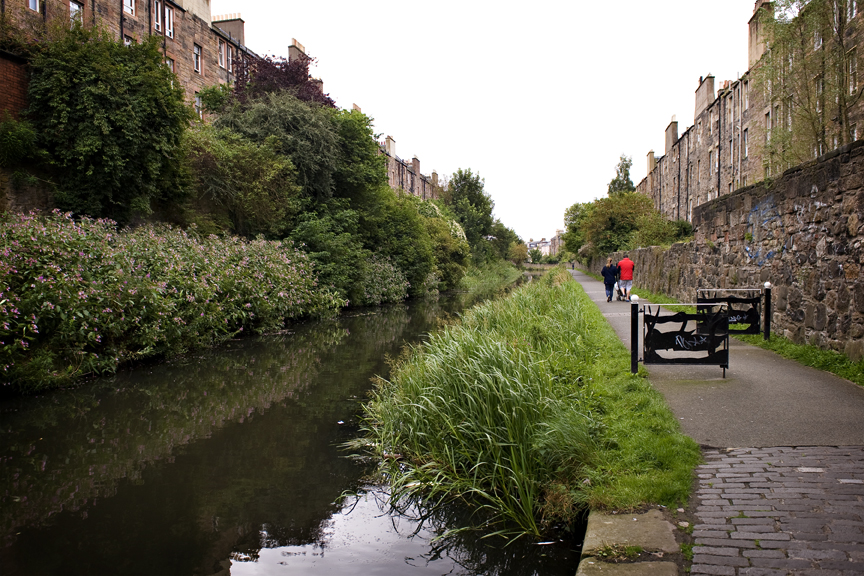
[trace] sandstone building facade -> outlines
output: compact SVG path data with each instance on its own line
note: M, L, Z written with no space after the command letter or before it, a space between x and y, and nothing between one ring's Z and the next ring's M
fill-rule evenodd
M212 18L209 0L3 0L0 11L23 30L36 30L39 25L57 21L77 19L87 25L100 25L125 43L137 42L154 35L160 37L166 64L173 70L184 89L190 102L196 102L200 114L200 102L196 96L205 87L234 82L233 61L234 57L253 58L258 57L244 45L244 22L238 14ZM0 106L15 114L26 106L20 98L14 99L3 97ZM26 81L18 77L13 85L4 84L3 92L26 93ZM11 55L0 53L0 72L14 67L15 61Z
M757 0L749 23L748 70L740 79L725 81L718 88L712 75L700 78L695 94L694 123L681 134L675 116L666 128L664 154L658 157L652 149L647 156L647 176L636 186L637 192L649 196L657 209L671 219L693 221L694 208L762 180L768 176L775 177L791 166L773 166L767 151L773 129L792 127L792 96L766 97L765 81L757 81L757 73L767 52L763 17L766 11L773 11L772 3L762 0ZM858 0L833 0L843 18L844 36L847 45L849 91L860 95L862 89L857 76L857 44L864 44L864 14L859 13ZM849 141L858 139L858 125L864 126L864 99L855 98L850 110ZM835 134L825 134L825 144L814 148L811 158L819 157L839 145L835 128ZM815 56L823 49L823 37L817 32L810 48ZM817 86L817 98L822 81L819 77L813 79Z
M22 30L35 32L42 26L50 22L79 20L85 24L102 26L118 39L128 43L137 42L149 36L159 36L166 63L175 74L186 92L187 100L195 103L196 109L202 115L198 93L206 87L234 83L234 58L251 59L260 57L245 46L245 23L239 14L212 17L210 0L0 0L0 13ZM395 155L395 139L388 136L386 142L381 144L381 153L386 157L388 180L392 189L401 190L424 199L438 198L438 173L427 176L420 173L420 161L415 156L409 163ZM0 50L0 117L5 111L16 117L27 107L26 95L27 91L26 62L18 56ZM292 38L288 51L289 60L307 56L304 46ZM323 94L323 82L317 78L311 80Z

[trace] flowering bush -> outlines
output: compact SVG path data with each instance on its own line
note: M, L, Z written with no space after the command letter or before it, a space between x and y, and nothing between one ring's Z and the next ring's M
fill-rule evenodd
M405 274L388 257L377 254L365 262L361 279L363 298L362 305L378 305L388 302L399 302L407 298L410 284L406 279Z
M312 263L289 242L247 241L236 238L198 238L167 226L144 226L132 231L118 231L113 221L84 219L73 222L71 215L54 212L48 216L9 214L0 215L0 382L32 390L60 385L81 376L114 372L122 362L154 356L167 356L215 343L242 331L258 333L283 326L285 320L341 307L345 303L327 290L318 288Z

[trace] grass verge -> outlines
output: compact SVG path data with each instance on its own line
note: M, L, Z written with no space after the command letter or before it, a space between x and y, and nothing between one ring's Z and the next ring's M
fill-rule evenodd
M521 271L507 261L499 260L478 268L471 268L460 281L458 290L466 293L470 299L482 299L494 296L512 284L523 275Z
M680 432L679 426L662 397L643 377L629 374L629 353L579 284L561 267L506 297L467 311L460 324L447 327L397 362L390 380L379 379L371 400L365 407L363 437L351 446L371 451L380 463L379 473L391 483L393 506L421 500L431 507L457 498L487 513L510 535L539 535L556 522L573 520L585 508L633 509L648 503L675 505L688 500L692 470L701 458L698 446Z

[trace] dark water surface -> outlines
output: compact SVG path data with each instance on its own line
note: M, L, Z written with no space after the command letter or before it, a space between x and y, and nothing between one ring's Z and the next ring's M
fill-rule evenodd
M461 302L445 297L299 325L283 335L235 341L219 349L166 364L130 371L74 390L0 403L0 569L5 576L45 574L241 575L245 574L412 575L466 574L541 575L575 574L579 551L575 541L538 546L535 542L516 543L503 550L503 541L472 533L432 542L449 525L447 515L423 526L408 518L389 515L382 491L362 484L366 468L346 456L338 445L356 435L356 415L375 374L387 374L386 358L436 328L439 317L461 311ZM337 502L346 490L363 494Z

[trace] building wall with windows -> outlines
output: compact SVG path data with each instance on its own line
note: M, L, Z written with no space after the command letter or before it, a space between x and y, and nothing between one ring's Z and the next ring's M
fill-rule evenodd
M196 102L197 95L204 87L233 82L232 57L258 57L242 44L244 21L236 14L214 19L211 14L209 0L4 0L2 10L22 29L36 33L39 26L50 21L77 18L86 24L102 26L118 39L128 43L141 41L150 36L159 36L166 63L170 66L185 89L189 102ZM219 27L223 22L234 34L224 31Z
M773 128L791 126L791 105L780 99L770 102L766 101L763 88L757 87L753 72L767 51L760 25L761 9L771 9L771 2L756 0L749 26L749 70L740 79L724 82L715 90L715 78L711 75L701 78L695 93L694 123L679 136L675 117L667 128L664 154L658 157L653 150L647 155L647 175L637 186L637 192L649 196L655 207L670 218L693 221L693 208L769 177L775 177L791 166L778 166L765 152ZM849 49L848 79L850 92L861 91L858 75L858 45L864 43L864 24L858 0L850 0L845 4L848 30L845 36ZM862 135L857 126L864 126L864 98L859 98L850 109L850 134L853 141ZM822 155L841 144L836 137L826 135L826 145L813 150L813 159ZM817 35L813 40L814 54L820 49L821 39Z
M387 168L388 182L391 188L395 191L401 190L407 193L425 200L438 198L439 185L437 172L433 171L431 176L423 175L420 170L420 161L416 156L409 162L397 156L395 148L395 140L388 135L384 143L379 143L380 153L385 156Z

